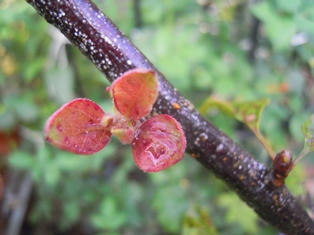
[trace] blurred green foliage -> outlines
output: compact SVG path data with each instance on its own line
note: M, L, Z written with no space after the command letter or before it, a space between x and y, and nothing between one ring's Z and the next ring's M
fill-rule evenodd
M111 102L106 91L107 82L101 73L60 34L40 17L24 1L1 0L0 8L0 131L9 131L18 127L22 134L22 143L9 157L11 167L30 172L35 182L35 198L27 221L39 232L51 227L55 231L69 231L74 227L100 234L226 234L230 235L245 234L276 234L275 230L266 225L224 184L188 156L181 162L168 170L155 174L144 174L135 167L130 152L114 140L102 151L92 156L76 156L53 148L43 142L42 132L45 121L52 112L65 102L75 97L87 97L108 108ZM209 97L213 95L229 101L246 102L261 99L270 99L270 103L265 109L261 118L260 128L276 152L286 147L296 153L302 148L303 140L301 125L313 113L314 105L313 75L314 71L314 0L263 0L254 4L247 0L182 0L178 1L160 0L140 0L142 26L135 29L133 5L132 0L96 0L97 4L132 40L181 93L194 102L196 106L200 105ZM231 117L212 110L205 113L206 117L256 156L260 161L269 162L266 153L247 128L240 125ZM304 181L303 166L299 164L287 181L288 186L297 195L304 192L300 181ZM253 15L260 21L257 25ZM258 35L253 36L257 26Z

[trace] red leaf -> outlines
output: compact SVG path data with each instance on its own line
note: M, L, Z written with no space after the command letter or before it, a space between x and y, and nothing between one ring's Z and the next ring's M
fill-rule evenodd
M45 128L46 140L48 141L58 148L78 154L91 154L97 152L107 145L110 139L111 135L110 131L101 123L103 117L107 115L97 104L87 99L82 98L78 98L64 105L53 114L48 120Z
M158 95L158 81L155 72L151 70L139 69L135 69L130 71L129 71L124 74L116 80L115 80L110 89L116 109L125 117L134 120L138 120L144 117L150 113Z
M170 116L165 114L161 114L153 117L149 119L140 126L138 133L132 144L132 151L134 160L137 166L142 170L146 172L157 172L167 168L173 165L183 158L184 153L186 145L186 140L181 125L175 119Z

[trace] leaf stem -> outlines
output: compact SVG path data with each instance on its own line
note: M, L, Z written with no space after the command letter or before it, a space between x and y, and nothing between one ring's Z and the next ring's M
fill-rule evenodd
M309 153L311 152L309 147L307 147L303 148L303 149L299 155L294 161L294 165L295 165L301 160Z
M273 161L275 158L275 154L269 142L264 137L260 132L253 128L250 128L260 142L264 147L267 152Z

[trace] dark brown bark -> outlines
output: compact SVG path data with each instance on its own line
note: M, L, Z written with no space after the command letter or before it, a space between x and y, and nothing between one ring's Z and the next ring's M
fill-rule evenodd
M285 186L275 187L272 183L272 171L252 158L249 153L239 147L228 137L201 116L190 102L180 95L167 81L164 77L113 24L95 5L88 0L27 0L49 23L57 27L74 44L104 73L111 82L125 72L133 68L142 68L153 69L158 73L160 88L160 95L153 109L158 113L167 113L176 118L183 126L187 140L187 152L197 159L202 165L211 170L220 178L226 181L248 205L252 207L260 217L287 234L314 235L314 223Z

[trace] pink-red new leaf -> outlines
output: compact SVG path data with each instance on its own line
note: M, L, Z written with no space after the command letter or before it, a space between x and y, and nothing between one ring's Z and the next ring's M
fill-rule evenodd
M106 115L99 105L89 100L82 98L78 98L64 105L53 114L47 121L45 129L46 140L58 148L78 154L91 154L103 149L109 141L111 136L111 132L101 124L102 118Z
M138 120L144 117L150 113L155 102L158 96L158 82L157 77L154 71L150 70L140 69L136 69L129 71L124 74L116 80L115 80L109 90L111 93L116 109L126 118L134 120Z
M142 170L146 172L157 172L167 168L173 165L183 158L184 153L186 145L186 140L181 125L175 119L170 116L165 114L161 114L153 117L144 122L140 127L138 131L138 134L132 143L132 151L134 160L137 166Z

